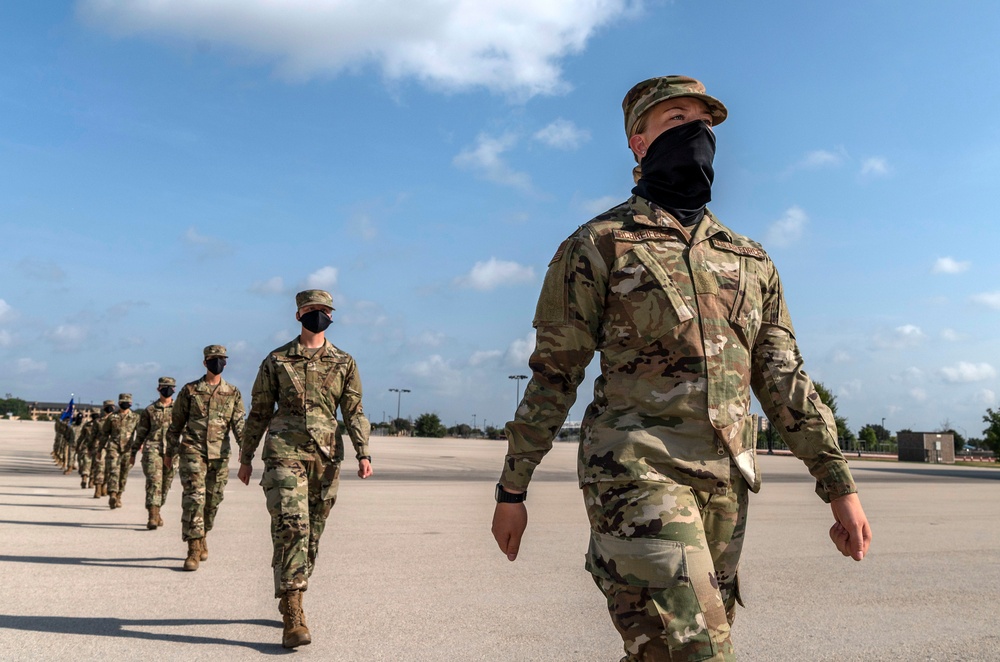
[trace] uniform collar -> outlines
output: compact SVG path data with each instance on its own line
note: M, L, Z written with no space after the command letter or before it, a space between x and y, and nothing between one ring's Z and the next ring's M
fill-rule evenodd
M287 357L308 358L314 358L318 356L323 356L332 354L333 346L328 339L324 338L324 344L321 348L307 348L303 347L298 336L289 346L285 354ZM321 350L316 353L316 349Z
M702 219L693 229L684 227L668 212L654 203L642 197L633 195L628 202L632 216L633 221L640 225L651 227L669 228L678 232L683 236L692 235L691 245L695 244L717 235L723 235L727 240L732 241L733 235L732 231L722 224L707 207Z

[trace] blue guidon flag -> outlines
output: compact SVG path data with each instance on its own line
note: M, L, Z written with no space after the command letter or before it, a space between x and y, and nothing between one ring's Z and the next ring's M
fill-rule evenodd
M74 399L72 396L65 410L60 416L60 420L64 421L71 420L73 416L74 408Z

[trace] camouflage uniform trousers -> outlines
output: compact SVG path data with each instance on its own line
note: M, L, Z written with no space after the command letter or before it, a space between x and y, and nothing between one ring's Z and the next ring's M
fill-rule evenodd
M212 530L218 509L223 499L229 473L229 456L208 460L201 454L181 453L178 470L183 490L182 495L182 536L185 541L203 538L207 532Z
M173 461L169 466L164 464L163 455L157 450L145 450L142 457L142 468L146 478L145 487L146 492L145 503L146 508L153 506L161 507L165 501L174 477L175 469Z
M94 453L91 459L92 464L91 467L94 485L105 485L105 461L107 450L102 450Z
M261 483L265 493L267 507L271 517L271 529L273 548L272 566L274 570L275 598L290 590L306 590L318 555L319 542L331 510L335 503L339 486L340 464L317 455L313 460L273 458L266 461Z
M63 443L62 452L61 463L64 468L71 470L77 468L75 460L76 456L76 451L75 444L71 443L68 440Z
M83 478L89 478L91 467L91 456L83 444L80 444L77 454L77 461L79 469L79 475Z
M129 462L130 457L128 453L121 453L118 449L113 446L109 446L106 450L105 465L105 480L108 492L117 492L120 496L124 491L130 467Z
M621 662L656 661L731 661L736 659L729 633L739 596L737 571L746 528L748 486L734 465L732 482L726 494L720 495L694 490L687 486L668 482L604 482L585 485L584 497L592 532L587 568L606 598L613 623L623 638L626 653Z

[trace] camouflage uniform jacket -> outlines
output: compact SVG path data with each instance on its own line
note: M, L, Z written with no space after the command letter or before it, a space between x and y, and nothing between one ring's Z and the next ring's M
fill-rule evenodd
M97 418L93 418L84 425L84 433L86 440L86 447L89 454L93 455L99 452L102 448L102 437L101 430L102 422L106 419L107 415L102 412Z
M776 269L760 245L724 227L708 210L692 235L672 217L643 198L635 196L582 226L561 245L549 265L534 317L537 345L529 361L533 374L513 420L506 427L509 448L500 482L509 489L524 490L574 402L577 388L596 349L600 351L601 372L582 424L578 467L580 484L622 480L675 481L705 492L724 493L730 482L731 457L755 492L761 484L755 461L756 417L750 414L752 388L769 419L817 481L817 492L825 501L857 490L838 446L834 418L805 374Z
M241 451L241 463L250 464L264 431L268 431L263 450L263 459L278 458L310 459L317 450L335 461L343 460L344 451L335 411L339 407L358 459L369 455L368 447L370 424L363 412L361 383L354 359L327 341L319 350L303 348L296 339L271 352L261 364L253 387L251 410Z
M179 453L197 453L208 459L228 458L230 451L230 431L235 437L238 445L242 444L245 412L241 393L236 387L223 379L214 387L203 378L187 384L180 390L173 406L170 426L167 433L167 454L173 456ZM183 433L183 442L179 439Z
M133 457L145 446L147 452L155 452L163 456L166 449L167 432L172 421L172 415L173 401L167 405L162 404L157 400L144 409L140 414L136 430L136 434L131 451Z
M105 418L101 425L101 431L104 442L103 448L113 447L121 454L128 453L132 444L132 440L139 417L135 412L128 409L114 412Z

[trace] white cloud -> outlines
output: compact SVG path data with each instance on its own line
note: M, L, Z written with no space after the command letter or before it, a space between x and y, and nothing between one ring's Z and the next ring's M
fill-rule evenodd
M131 363L117 362L112 374L113 378L117 380L128 381L139 379L146 377L150 378L158 375L160 368L160 364L155 362Z
M87 21L119 34L153 34L221 44L277 62L278 71L287 78L299 80L376 66L388 80L412 78L433 87L454 90L482 87L523 97L561 92L568 87L562 79L561 59L582 51L597 29L632 11L637 0L442 0L266 0L156 0L82 0L78 10Z
M482 178L495 183L515 188L527 192L532 190L530 178L526 173L517 171L510 167L501 156L517 144L517 137L513 134L508 133L498 137L481 134L477 137L475 145L464 149L453 158L453 165L464 170L472 171Z
M845 350L836 350L832 355L830 360L834 363L850 363L854 361L854 357L850 353Z
M470 358L469 361L470 366L478 366L486 363L490 363L498 359L503 356L503 352L499 350L481 350L473 353Z
M467 395L469 385L466 376L452 365L451 361L444 359L441 355L435 354L423 360L412 363L403 367L402 372L414 380L421 382L426 389L430 389L433 393L452 396Z
M46 333L45 337L54 345L57 350L64 351L71 351L80 347L88 335L87 329L79 325L69 324L63 324Z
M922 330L916 326L911 324L907 324L895 328L891 334L885 335L880 333L875 335L873 341L876 347L882 349L899 349L916 346L923 342L926 337Z
M424 331L412 340L413 344L421 346L432 347L437 347L442 345L448 337L443 332L436 332Z
M863 160L861 167L860 174L864 176L884 176L889 174L890 169L886 159L881 157L871 157Z
M275 343L279 343L283 344L298 336L298 331L283 329L274 333L271 337L271 341Z
M1000 310L1000 291L990 292L977 294L972 296L971 300L975 303L981 304L993 309Z
M937 259L934 264L931 273L956 274L961 273L969 269L971 263L967 261L957 261L950 257L943 257Z
M36 361L30 358L20 358L15 363L15 371L19 374L42 372L46 370L47 364L43 362Z
M990 389L982 389L976 393L976 400L979 405L985 407L993 407L997 401L996 393Z
M844 383L837 389L837 396L846 399L852 398L860 394L862 390L862 382L858 378Z
M531 354L535 348L535 331L531 330L524 338L514 340L510 345L506 354L507 363L512 366L526 368Z
M13 335L9 332L0 328L0 347L8 347L13 344Z
M927 400L928 396L926 391L922 388L914 388L909 391L910 397L914 400L918 402L923 402Z
M767 245L782 247L787 247L798 241L801 237L808 220L806 213L799 206L791 206L781 218L771 224L766 234Z
M193 226L190 226L181 237L182 243L188 247L201 259L214 258L228 254L233 250L228 242L222 239L202 234Z
M918 383L924 380L924 374L922 370L916 367L909 367L901 373L893 375L890 378L894 381L908 383Z
M306 280L306 285L307 289L321 289L329 291L333 289L336 285L338 280L338 272L337 268L330 266L325 266L310 274Z
M271 278L263 281L257 281L250 286L249 291L263 296L281 294L284 290L284 282L282 276L275 276Z
M946 328L941 331L941 337L945 340L951 342L955 342L961 340L962 336L958 332L950 328Z
M842 147L835 151L821 150L816 150L809 152L798 162L793 166L792 170L803 169L818 169L818 168L839 166L846 158L846 152Z
M535 133L534 139L552 148L566 150L573 150L577 149L590 138L590 132L579 128L571 121L559 118Z
M4 299L0 299L0 322L8 321L14 319L15 313L13 307L8 304Z
M66 278L66 273L54 261L35 258L25 258L19 261L17 265L20 271L29 277L36 280L48 282L63 282Z
M976 364L965 362L959 362L956 366L942 368L941 373L945 381L952 383L964 383L982 381L996 377L997 373L995 369L989 364L984 362Z
M594 199L582 201L579 206L586 213L591 216L595 216L604 212L623 202L620 196L608 196L604 196Z
M370 215L366 213L356 213L349 219L348 228L351 234L366 241L370 241L376 238L378 233L374 221Z
M476 263L468 274L454 280L457 285L483 291L495 289L500 286L531 282L534 278L534 268L509 261L504 261L491 257L488 261Z

